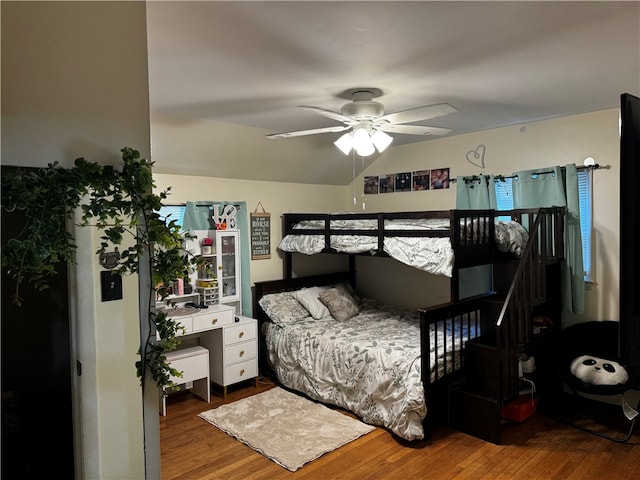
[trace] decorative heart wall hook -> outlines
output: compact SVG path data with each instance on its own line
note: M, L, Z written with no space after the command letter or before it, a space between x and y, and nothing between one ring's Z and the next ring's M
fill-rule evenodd
M480 144L475 150L471 150L467 152L466 157L467 161L476 166L482 169L486 168L485 167L484 157L485 153L485 144Z

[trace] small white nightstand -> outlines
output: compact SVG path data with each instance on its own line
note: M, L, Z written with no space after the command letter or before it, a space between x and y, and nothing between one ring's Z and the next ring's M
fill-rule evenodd
M208 334L201 337L201 344L210 351L210 378L212 382L223 387L223 396L226 400L227 392L227 386L246 380L254 378L258 387L258 350L257 321L252 318L239 316L235 318L235 322L212 331Z

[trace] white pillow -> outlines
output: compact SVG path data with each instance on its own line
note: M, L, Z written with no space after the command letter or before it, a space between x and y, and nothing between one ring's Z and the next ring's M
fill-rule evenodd
M315 320L328 317L332 316L329 310L320 300L318 295L329 287L311 287L309 288L304 288L293 293L293 295L296 299L309 313Z

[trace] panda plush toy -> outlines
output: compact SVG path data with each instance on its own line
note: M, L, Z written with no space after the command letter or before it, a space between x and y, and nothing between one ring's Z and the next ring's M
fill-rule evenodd
M600 358L589 355L583 355L574 359L571 364L570 370L573 375L585 383L596 385L616 385L626 383L629 377L625 368L615 361Z

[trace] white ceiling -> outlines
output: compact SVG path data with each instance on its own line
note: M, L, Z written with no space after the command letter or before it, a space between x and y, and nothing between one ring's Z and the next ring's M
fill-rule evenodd
M263 140L265 134L330 126L340 123L298 107L305 104L335 111L348 101L343 92L356 87L375 87L383 92L376 100L384 104L387 113L444 102L453 105L459 112L417 123L453 129L449 136L521 123L618 107L621 92L640 95L640 2L562 2L300 1L272 2L152 1L147 3L148 19L150 98L152 139L155 119L179 125L205 121L247 127ZM273 168L248 168L240 153L211 162L206 155L183 162L171 162L158 152L155 171L272 180ZM317 158L311 153L295 158L296 172L283 164L276 175L279 181L346 184L351 178L351 165L326 175L318 172ZM309 145L310 150L321 148L331 170L331 161L344 163L344 156L331 144L340 134L328 133L293 139L275 139L283 145ZM395 145L441 138L393 134ZM235 146L240 152L242 140L228 138Z

